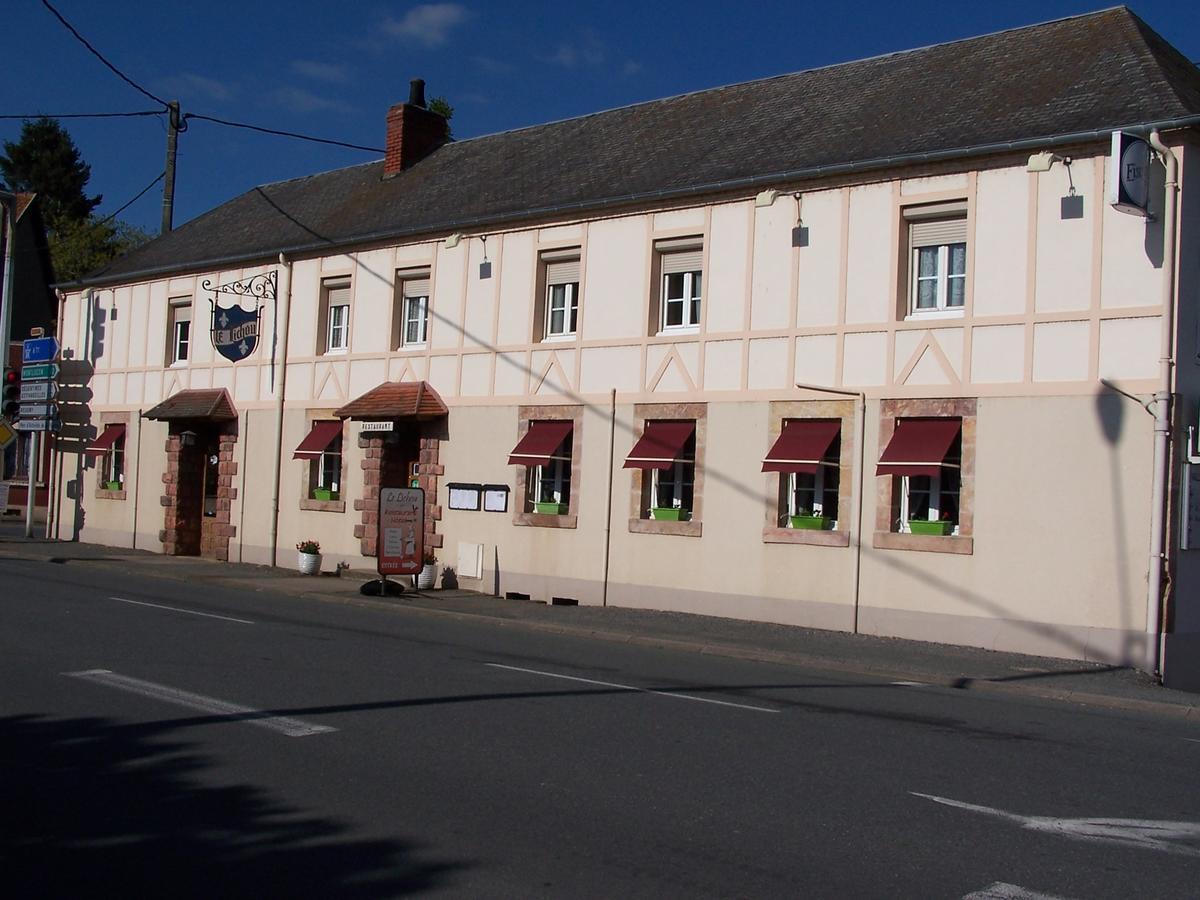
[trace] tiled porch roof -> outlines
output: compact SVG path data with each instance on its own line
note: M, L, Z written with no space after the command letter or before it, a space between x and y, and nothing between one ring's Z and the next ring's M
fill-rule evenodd
M220 421L236 419L238 414L227 390L223 389L201 389L180 391L144 413L145 418L155 420L171 420L194 419Z
M426 420L447 415L447 408L437 392L425 381L413 382L385 382L335 411L336 417L345 418L381 420L411 418Z

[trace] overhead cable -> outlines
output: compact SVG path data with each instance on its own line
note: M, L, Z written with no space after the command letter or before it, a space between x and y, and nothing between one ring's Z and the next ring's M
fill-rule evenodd
M0 114L0 119L26 120L43 118L60 119L105 118L158 116L163 115L163 110L153 110L151 111L90 113L55 114L45 113L23 114Z
M385 152L382 148L370 147L329 139L316 137L293 132L268 128L251 124L231 121L194 113L187 113L181 118L185 120L194 119L206 121L221 125L251 130L263 133L292 138L381 154Z

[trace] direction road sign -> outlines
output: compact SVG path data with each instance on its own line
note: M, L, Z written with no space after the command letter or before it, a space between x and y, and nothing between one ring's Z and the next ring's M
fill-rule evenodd
M27 364L49 362L57 356L60 346L58 340L53 337L29 339L23 342L22 362Z
M31 432L34 431L45 431L58 432L61 428L61 421L58 419L40 419L22 419L16 422L13 426L19 431Z
M49 418L57 415L57 404L51 403L37 403L35 404L22 404L19 408L19 414L20 418Z
M23 366L21 370L21 378L26 381L45 380L52 380L58 377L60 370L59 365L52 363L43 363L45 364L29 365Z
M53 399L57 395L58 387L55 382L23 382L20 387L19 399L21 403L32 401L45 401Z

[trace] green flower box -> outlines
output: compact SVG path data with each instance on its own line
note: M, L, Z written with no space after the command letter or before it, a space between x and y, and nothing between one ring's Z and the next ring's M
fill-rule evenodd
M567 504L555 502L534 502L535 513L543 515L565 515L567 512Z
M952 534L954 527L954 522L947 520L932 521L924 520L909 520L909 526L912 534L925 535L946 536Z
M104 483L104 489L108 491L121 491L123 488L121 481L109 481Z
M790 526L793 529L808 530L827 530L831 527L832 521L829 517L814 515L794 515L790 517Z
M687 521L689 514L689 510L682 508L651 508L652 519L660 521Z
M339 499L339 492L321 488L313 489L313 499L319 501L335 501Z

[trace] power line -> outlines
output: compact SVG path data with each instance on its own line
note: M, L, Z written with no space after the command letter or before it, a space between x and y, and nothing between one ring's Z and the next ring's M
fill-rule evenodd
M97 226L105 224L113 219L139 199L164 178L166 173L165 171L160 173L154 180L147 185L136 195L113 213L96 223Z
M129 85L145 96L165 107L169 104L165 101L142 87L118 69L110 62L94 47L46 0L42 0L42 4L55 16L66 29L109 69Z
M152 111L122 112L90 113L55 114L42 113L28 114L0 114L0 119L22 120L43 118L60 119L105 118L159 116L163 115L163 110L154 110Z
M337 146L381 154L385 152L382 148L370 147L329 139L316 137L288 131L278 130L250 124L225 120L200 114L188 113L183 116L183 120L194 119L206 121L226 126L251 130L263 133Z

